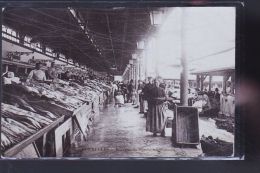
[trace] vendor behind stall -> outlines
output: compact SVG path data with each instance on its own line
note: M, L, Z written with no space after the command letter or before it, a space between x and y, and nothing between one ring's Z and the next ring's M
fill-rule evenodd
M55 64L53 61L51 64L51 67L49 67L47 72L48 76L49 79L53 80L57 79L58 75L56 72L56 70L54 66L55 66Z
M30 72L28 76L27 81L32 80L32 79L38 81L44 81L46 80L46 76L44 71L40 68L42 68L42 63L36 63L36 68Z

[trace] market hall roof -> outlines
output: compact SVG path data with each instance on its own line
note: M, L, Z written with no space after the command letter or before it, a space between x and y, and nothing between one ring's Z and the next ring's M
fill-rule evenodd
M79 8L71 10L68 8L5 8L3 15L3 24L17 31L22 35L26 35L32 37L32 42L40 42L51 48L56 52L64 54L65 56L73 59L80 64L85 65L99 71L108 71L110 67L116 65L119 71L123 71L131 56L135 51L137 47L136 42L145 37L150 28L150 18L149 9L143 8L117 8L95 9Z
M226 74L230 74L235 72L235 67L233 66L229 66L231 67L222 67L213 69L205 70L200 70L192 72L191 73L191 74L196 75L205 75L220 76L224 76Z

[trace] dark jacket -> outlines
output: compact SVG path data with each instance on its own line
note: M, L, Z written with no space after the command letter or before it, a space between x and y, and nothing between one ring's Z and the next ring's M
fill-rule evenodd
M134 86L133 85L131 82L127 87L129 93L132 93L133 91Z
M156 98L164 98L166 97L164 89L160 87L154 87L151 92L152 92L152 93L151 97L152 95L151 103L154 104L161 104L165 102L163 100L159 100Z
M154 88L153 84L149 83L147 85L146 83L143 89L144 99L148 101L150 101L152 97L152 89Z

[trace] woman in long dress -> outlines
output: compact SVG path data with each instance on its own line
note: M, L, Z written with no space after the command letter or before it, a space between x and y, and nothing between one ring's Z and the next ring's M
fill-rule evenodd
M148 113L146 121L146 131L152 132L153 134L153 136L157 136L157 132L161 134L161 136L165 136L165 127L166 119L164 111L165 109L165 105L166 97L164 89L158 86L160 85L159 80L155 79L154 82L154 87L152 90L151 94L152 94L150 102L151 104L148 109Z

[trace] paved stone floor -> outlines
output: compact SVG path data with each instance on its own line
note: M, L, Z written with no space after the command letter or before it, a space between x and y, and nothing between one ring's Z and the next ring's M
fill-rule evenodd
M86 142L84 142L77 146L72 148L70 156L75 157L99 158L132 157L195 157L199 156L202 152L200 147L196 148L173 148L171 140L171 128L166 130L166 137L153 137L151 133L145 131L145 118L143 118L143 114L139 114L139 109L134 108L131 104L127 104L123 107L114 107L113 105L109 105L105 108L100 111L100 117L94 121L96 121L94 125L93 129Z

